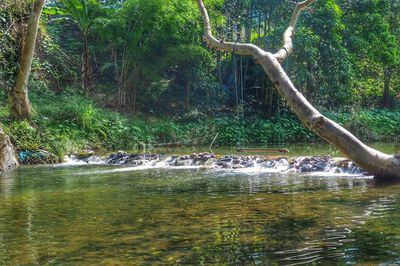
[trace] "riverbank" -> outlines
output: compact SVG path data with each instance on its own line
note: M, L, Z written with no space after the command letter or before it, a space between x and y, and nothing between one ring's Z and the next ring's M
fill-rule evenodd
M118 150L127 150L131 151L161 148L171 146L209 146L215 137L214 147L259 146L281 145L285 143L309 143L320 142L319 138L301 125L297 118L289 115L268 119L257 117L246 117L238 120L233 117L223 116L210 118L203 114L181 117L167 118L135 116L126 115L99 107L93 102L75 95L64 94L48 96L44 99L35 93L32 97L36 115L31 123L11 120L6 107L0 108L0 117L5 131L10 137L18 152L44 150L54 154L59 162L66 156L86 150L92 150L105 153ZM400 111L374 110L361 110L355 113L343 113L337 114L327 113L327 116L348 128L357 136L366 142L389 142L398 143L400 135Z

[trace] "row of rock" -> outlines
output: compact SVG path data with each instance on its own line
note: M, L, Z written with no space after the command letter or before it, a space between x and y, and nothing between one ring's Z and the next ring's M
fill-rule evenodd
M282 157L268 157L250 156L228 155L217 158L214 154L208 153L195 153L190 155L175 156L171 156L165 159L165 164L169 166L175 166L179 167L186 166L206 166L215 168L230 169L235 169L256 167L274 169L285 171L290 170L301 173L320 172L338 172L356 174L364 172L349 160L327 156L299 157L294 158ZM139 166L161 161L163 157L158 154L129 154L125 152L119 152L110 156L104 161L108 164L117 165L122 165Z
M255 156L243 156L231 155L227 155L225 156L220 158L216 163L217 166L223 168L231 168L235 169L242 168L247 168L254 167L257 162L258 158Z
M292 167L300 172L304 173L311 172L324 172L329 169L332 168L332 160L330 156L315 156L313 157L304 157L294 158L291 162Z
M151 161L155 161L160 159L160 155L158 154L129 154L125 152L121 151L115 154L112 154L104 161L108 164L115 165L125 165L140 166L145 164Z
M279 171L289 171L301 173L320 172L332 172L356 174L364 172L349 160L327 156L299 157L294 158L282 157L270 157L250 156L228 155L217 158L214 154L208 153L196 153L189 155L174 156L164 157L159 154L132 154L122 151L112 154L105 158L98 157L89 151L84 153L73 155L69 159L76 162L95 163L102 163L112 165L141 166L145 165L150 166L159 163L172 167L195 166L201 166L219 169L237 169L257 167L263 169L273 169ZM26 164L57 163L57 157L49 152L43 151L26 151L18 153L20 161Z
M202 166L211 165L216 161L216 157L214 154L208 153L200 153L196 154L195 152L195 154L179 156L174 156L170 157L168 161L168 165L173 166Z

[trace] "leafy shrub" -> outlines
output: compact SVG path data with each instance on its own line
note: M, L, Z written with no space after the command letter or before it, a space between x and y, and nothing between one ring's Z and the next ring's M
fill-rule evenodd
M6 127L6 133L10 135L12 140L16 146L20 150L35 150L43 148L43 143L39 131L35 128L31 126L28 122L24 121L18 121L20 122L15 122L11 124L7 129Z
M67 93L58 95L50 93L40 97L34 94L32 98L37 114L32 124L25 122L13 122L7 119L8 113L6 108L0 109L0 114L6 131L10 136L18 150L32 150L43 149L51 152L62 158L67 154L85 149L91 149L107 151L123 149L128 150L142 149L146 145L165 143L186 143L192 145L209 145L218 133L214 146L251 146L290 143L300 143L314 142L320 140L314 133L302 126L298 119L293 116L284 116L272 119L261 119L256 117L240 119L236 117L227 117L209 118L202 116L198 116L194 119L139 118L129 117L97 107L93 102L78 96ZM348 128L360 138L369 141L398 141L400 134L400 111L394 112L383 110L366 110L352 113L328 113L327 116Z

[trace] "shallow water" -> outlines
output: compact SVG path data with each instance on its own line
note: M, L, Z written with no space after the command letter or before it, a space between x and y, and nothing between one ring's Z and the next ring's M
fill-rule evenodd
M400 263L400 185L377 186L369 177L355 176L292 175L273 173L255 174L194 169L161 169L121 172L121 167L99 166L77 166L73 167L43 167L21 168L0 181L0 265L57 264L100 265L133 264L261 264L292 265L312 263L328 264L383 263Z

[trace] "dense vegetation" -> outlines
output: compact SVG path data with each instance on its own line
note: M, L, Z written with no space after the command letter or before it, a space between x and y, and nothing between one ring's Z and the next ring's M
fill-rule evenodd
M250 58L214 51L207 48L202 39L202 24L195 1L187 0L71 0L47 1L43 15L29 85L29 95L36 113L31 121L18 121L11 117L7 105L8 95L15 82L23 37L31 8L30 1L0 1L0 99L2 103L1 120L19 150L47 149L61 157L70 152L85 149L100 149L107 150L140 148L145 145L174 142L196 145L209 145L218 132L217 145L266 145L276 143L317 141L316 136L299 124L258 65ZM295 54L284 64L290 76L307 98L333 119L349 128L358 136L369 141L397 141L400 134L400 116L398 96L400 92L400 5L397 1L385 0L350 1L338 0L319 0L302 17L295 37ZM226 40L252 42L268 50L275 51L281 44L281 37L294 5L291 1L267 0L207 0L217 36Z

